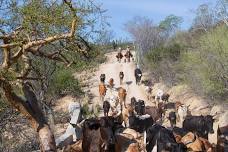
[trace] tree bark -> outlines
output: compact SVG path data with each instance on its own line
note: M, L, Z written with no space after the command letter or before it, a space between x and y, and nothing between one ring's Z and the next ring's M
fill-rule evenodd
M3 89L6 97L9 102L12 106L23 114L29 121L31 125L37 132L40 144L40 150L43 152L55 152L56 150L56 146L54 136L40 108L38 104L38 102L34 93L30 88L28 84L23 84L23 91L27 100L28 101L23 100L22 98L18 96L14 93L10 83L2 78L0 78L0 85Z

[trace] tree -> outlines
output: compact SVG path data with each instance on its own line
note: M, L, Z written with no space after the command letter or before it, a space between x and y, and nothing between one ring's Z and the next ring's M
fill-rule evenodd
M111 30L103 30L100 32L99 33L98 37L96 41L97 43L102 45L106 45L111 43L111 39L112 41L114 37L114 32Z
M228 0L218 0L216 5L215 8L215 12L217 19L218 20L222 20L228 27Z
M40 147L41 151L56 151L55 140L42 110L39 106L40 102L37 98L32 86L32 81L44 79L41 77L34 77L34 73L37 73L34 64L38 57L63 63L68 67L74 63L67 58L66 52L72 51L71 46L72 42L76 46L73 51L84 53L85 55L89 48L88 43L80 35L88 24L92 15L96 13L96 10L103 12L90 1L79 1L74 4L70 1L66 0L60 1L53 1L43 0L39 1L35 0L23 1L18 2L13 0L3 0L0 9L1 12L7 12L8 14L3 13L0 17L0 51L2 51L2 62L0 68L0 87L4 94L9 104L25 116L29 121L33 129L37 131L38 136L40 143ZM51 50L51 46L55 46Z
M164 35L166 35L168 37L174 33L180 26L180 25L183 21L184 20L180 17L174 15L170 15L168 16L163 20L159 23L159 28L162 29L163 33L164 31Z
M143 55L147 53L151 48L154 48L161 44L163 41L163 37L161 37L159 28L153 24L153 21L145 17L135 17L130 21L128 21L125 25L125 29L130 33L134 40L136 45L139 50L138 55L139 59L142 59Z
M207 4L203 4L199 6L196 11L196 17L194 19L192 27L194 29L200 29L206 31L216 23L216 19L215 18L213 9Z
M163 44L167 39L172 34L178 29L182 21L182 18L174 15L168 15L164 20L160 22L159 26L155 25L152 20L149 19L145 17L135 17L130 21L125 24L125 29L130 33L134 40L136 45L139 50L139 56L142 60L142 57L152 49L156 48Z

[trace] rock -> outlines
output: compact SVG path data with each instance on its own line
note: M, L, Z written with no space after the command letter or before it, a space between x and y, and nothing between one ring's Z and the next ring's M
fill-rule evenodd
M56 140L56 146L59 147L63 147L70 144L75 140L76 142L76 135L75 130L71 124L69 124L67 128L65 133L58 138Z
M221 105L217 105L213 106L211 110L210 115L219 115L224 112L224 107Z
M222 113L220 117L218 122L219 126L219 127L223 127L227 125L228 125L228 111L224 112L226 113Z
M81 137L81 134L82 130L80 126L76 125L80 119L81 117L81 108L80 104L76 102L69 103L68 110L71 116L70 124L68 126L64 134L60 136L60 137L56 139L56 143L57 147L63 147L70 144L78 139L82 138ZM74 127L75 125L75 129Z
M71 144L76 141L76 140L81 139L82 133L82 128L78 125L76 125L75 129L70 123L67 128L65 133L63 135L56 139L56 146L60 148L63 147L64 147Z
M70 103L68 107L69 112L71 116L71 118L70 123L73 124L77 124L80 116L81 114L80 115L81 109L81 107L79 103L75 102L71 103Z

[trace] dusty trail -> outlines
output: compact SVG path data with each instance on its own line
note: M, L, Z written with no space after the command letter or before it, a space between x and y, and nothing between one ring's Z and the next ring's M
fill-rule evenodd
M106 75L106 79L105 83L108 84L109 79L112 78L114 79L114 88L124 87L127 91L127 97L126 99L127 103L130 103L130 99L131 97L135 97L137 99L141 99L145 101L146 101L146 97L143 84L139 86L135 84L135 82L134 71L136 67L136 63L132 61L129 63L124 63L123 59L122 62L118 63L115 56L117 52L114 52L106 54L107 58L107 62L100 65L98 71L94 74L97 75L93 78L94 82L93 80L94 83L92 88L90 88L90 92L93 94L92 103L102 105L99 100L99 96L98 87L100 74L104 73ZM108 99L111 95L116 95L117 97L117 91L111 91L108 87L107 93L104 99ZM120 85L119 80L119 74L120 70L124 72L124 76L123 85ZM145 104L150 105L153 103L147 103Z

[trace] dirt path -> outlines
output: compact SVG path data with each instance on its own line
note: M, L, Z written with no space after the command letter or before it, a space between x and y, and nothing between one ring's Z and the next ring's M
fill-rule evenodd
M136 63L131 61L130 63L123 63L125 62L118 63L115 56L117 52L114 52L106 54L107 58L107 62L100 65L98 70L95 74L95 77L90 81L94 82L94 83L90 89L90 91L94 98L92 98L92 103L102 105L99 100L99 96L98 87L100 79L100 74L104 73L106 76L106 82L104 83L108 84L109 79L112 78L114 79L114 88L122 87L126 89L127 91L127 96L126 100L128 104L129 103L131 97L135 97L137 99L141 99L146 101L146 97L143 84L139 86L135 84L135 82L134 71L136 67ZM111 95L116 95L117 97L117 91L111 91L108 87L107 93L104 99L108 99ZM119 74L120 70L124 72L124 76L123 85L120 85L119 80ZM147 105L151 105L153 103L146 103Z

